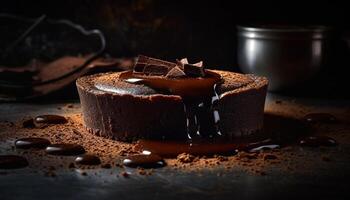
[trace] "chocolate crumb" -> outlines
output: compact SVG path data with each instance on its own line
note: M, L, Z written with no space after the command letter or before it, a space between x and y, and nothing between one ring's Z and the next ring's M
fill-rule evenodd
M111 168L111 164L107 163L106 164L102 164L101 167L101 168L110 169Z
M129 178L130 176L130 174L129 173L124 171L125 172L122 172L119 174L125 178Z
M221 162L228 161L228 158L224 156L219 155L215 155L214 158L215 158L219 161Z
M137 171L139 175L147 175L147 173L145 169L141 168L140 167Z
M181 153L183 154L179 154L177 157L177 160L182 163L190 163L194 161L196 157L192 155L185 153Z
M241 159L249 159L249 160L253 159L257 159L258 157L257 158L257 153L251 153L243 152L239 152L238 154L238 158Z

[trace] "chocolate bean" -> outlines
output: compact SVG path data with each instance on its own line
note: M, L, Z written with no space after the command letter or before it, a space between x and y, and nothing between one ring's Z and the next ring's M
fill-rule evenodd
M35 117L34 121L36 122L34 123L47 124L63 124L68 122L66 118L62 116L56 115L41 115L36 117Z
M152 168L156 168L165 166L165 162L160 156L156 155L146 155L140 154L142 155L136 155L130 156L124 159L122 164L128 167L135 167Z
M100 158L94 155L90 155L89 154L85 155L79 156L75 159L75 161L77 164L86 165L97 165L101 164L101 162Z
M63 155L68 156L73 155L77 155L85 153L85 149L81 146L76 144L53 144L48 146L47 145L46 151L48 154L55 155Z
M15 147L18 148L24 149L35 148L40 149L42 148L46 148L49 144L50 146L50 141L46 139L42 138L22 138L15 141Z

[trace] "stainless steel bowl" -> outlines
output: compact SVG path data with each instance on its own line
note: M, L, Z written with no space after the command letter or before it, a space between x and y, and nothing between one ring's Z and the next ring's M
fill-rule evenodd
M245 73L253 73L258 75L265 76L269 79L269 91L275 91L286 90L300 85L310 80L319 73L322 67L325 63L327 59L327 53L330 47L329 40L331 33L330 28L321 26L303 27L281 26L238 26L238 63L241 70Z

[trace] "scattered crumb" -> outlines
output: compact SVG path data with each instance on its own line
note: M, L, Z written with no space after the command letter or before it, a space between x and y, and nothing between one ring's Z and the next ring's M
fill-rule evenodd
M106 164L102 164L101 167L106 169L110 169L111 168L111 164L107 163Z
M68 166L68 168L73 169L71 168L75 168L75 164L74 163L70 163Z
M130 174L124 171L125 172L121 172L120 175L125 178L129 178L130 176Z
M194 161L196 157L192 155L185 153L181 153L183 154L179 154L177 157L177 161L181 162L182 163L190 163Z
M134 148L134 144L116 141L97 136L89 132L84 128L81 114L71 114L65 116L69 122L65 124L49 125L45 125L38 127L32 126L33 117L22 120L15 123L4 121L0 122L0 142L6 148L8 152L15 153L25 156L30 162L30 168L38 172L44 172L45 176L52 177L56 176L55 171L62 168L69 169L73 169L77 167L71 158L63 156L57 156L47 155L44 150L19 150L14 148L8 141L13 141L19 138L26 137L40 137L48 139L52 143L69 143L82 145L85 149L87 153L99 156L103 164L95 166L78 166L79 169L112 168L112 166L123 167L120 162L123 156L140 153ZM266 175L272 165L289 173L294 173L299 172L304 169L306 171L312 167L312 161L298 163L298 161L303 160L308 156L305 152L298 152L294 145L276 150L262 151L253 153L240 151L235 155L227 156L215 155L211 157L201 156L195 156L185 153L183 153L172 159L165 159L168 167L175 170L199 172L204 169L209 169L221 168L225 170L232 170L239 169L255 175ZM152 170L138 169L136 172L140 175L150 175L155 172ZM327 155L317 158L327 162L333 160ZM131 175L126 172L122 172L118 176L128 177ZM323 153L328 152L329 148L319 149ZM323 128L329 132L330 128L325 127ZM345 134L343 142L347 139ZM218 177L225 174L219 173ZM0 174L7 174L1 172Z
M228 157L217 155L213 156L220 162L228 161Z
M137 171L138 174L141 175L147 175L147 174L146 170L142 168L138 168Z

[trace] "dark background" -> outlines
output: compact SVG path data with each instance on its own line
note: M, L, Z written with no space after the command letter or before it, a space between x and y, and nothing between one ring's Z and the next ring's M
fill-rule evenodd
M332 1L260 1L256 0L244 1L180 1L142 0L129 1L87 0L62 1L57 0L43 1L26 1L12 0L1 2L0 12L16 14L23 16L36 17L46 13L50 18L66 18L90 28L97 28L103 30L107 38L107 52L113 56L134 56L140 53L147 55L168 59L187 57L194 61L203 59L208 66L237 71L235 47L236 39L235 35L236 25L241 24L261 23L268 24L319 25L326 25L334 27L341 37L349 27L349 8L346 2Z

